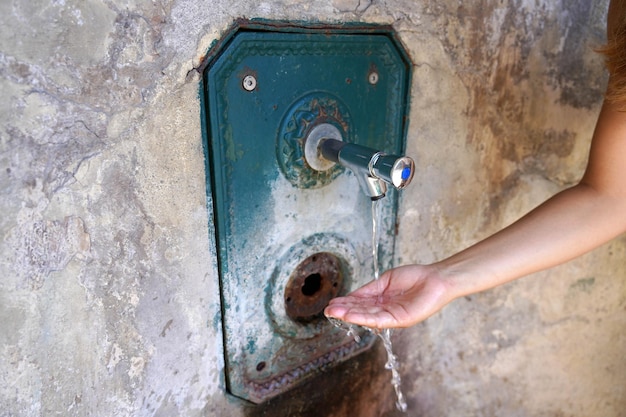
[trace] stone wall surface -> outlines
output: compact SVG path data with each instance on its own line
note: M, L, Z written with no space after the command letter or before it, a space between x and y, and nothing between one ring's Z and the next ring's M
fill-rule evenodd
M188 0L7 0L0 3L0 275L0 416L397 416L380 346L261 406L253 406L225 394L219 291L213 226L207 211L200 113L198 68L208 49L238 17L342 23L359 21L394 25L414 64L408 152L418 160L419 174L401 199L397 263L430 262L451 254L506 225L559 190L576 183L583 169L606 78L601 60L592 49L603 42L607 0L487 0L464 2L449 0L208 1ZM411 416L619 416L626 410L626 314L626 239L622 237L566 265L457 301L426 322L394 335Z

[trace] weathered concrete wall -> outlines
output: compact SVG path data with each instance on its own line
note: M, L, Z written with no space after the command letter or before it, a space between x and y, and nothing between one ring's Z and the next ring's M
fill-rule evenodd
M234 1L11 0L0 3L0 126L0 416L76 415L159 416L396 415L381 350L375 349L265 406L253 407L225 395L218 290L212 231L207 215L198 98L199 74L195 70L211 43L238 17L334 21L362 21L394 24L415 63L409 149L419 159L420 175L402 199L399 262L427 262L446 256L501 227L580 177L606 78L600 60L590 48L602 43L607 0L458 1ZM455 303L422 325L396 334L411 415L434 416L450 415L565 416L618 415L626 409L625 266L626 239L621 238L567 265Z

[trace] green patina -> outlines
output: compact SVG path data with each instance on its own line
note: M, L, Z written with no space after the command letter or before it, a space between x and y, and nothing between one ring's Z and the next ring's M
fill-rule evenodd
M290 329L278 331L267 310L275 288L268 284L268 269L277 259L267 259L266 233L284 228L273 216L274 209L283 203L274 197L274 187L283 177L293 188L289 198L298 199L311 190L325 187L347 172L338 165L327 171L314 171L303 158L303 146L310 129L322 123L334 125L341 133L343 140L394 154L404 154L407 123L411 64L390 27L358 23L334 24L253 20L240 20L218 41L214 43L198 70L202 73L200 94L203 141L206 164L207 202L213 217L220 283L226 369L229 389L236 395L258 402L276 394L286 386L267 393L262 387L267 381L299 368L296 381L329 364L323 361L315 362L315 366L306 365L311 357L339 348L344 338L323 334L324 323L309 324L311 334L322 333L312 339L298 339L299 331ZM354 234L354 228L369 230L370 201L363 197L363 204L352 214L355 222L344 230L319 230L309 227L322 242L341 247L352 245L362 251L356 258L366 259L371 253L370 242ZM387 240L381 261L388 267L393 257L394 228L397 206L397 193L391 190L385 200ZM338 216L326 207L313 204L307 207L318 216ZM275 331L270 342L258 335ZM358 187L343 193L361 193ZM291 241L273 243L292 246ZM349 264L357 259L345 259ZM320 250L329 250L321 244Z

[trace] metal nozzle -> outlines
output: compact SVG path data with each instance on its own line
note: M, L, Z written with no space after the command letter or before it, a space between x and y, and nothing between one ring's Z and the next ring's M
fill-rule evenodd
M378 157L372 159L370 163L370 171L374 176L382 179L391 184L398 189L403 189L410 183L413 177L415 167L414 162L411 157L403 156L388 155L381 153L377 153Z
M346 143L341 140L341 136L333 125L323 124L313 129L307 140L306 146L307 150L305 155L310 166L327 166L319 161L338 163L352 170L357 177L363 191L373 200L379 199L385 196L388 183L398 189L403 189L410 183L414 175L415 165L413 160L409 157L404 156L388 155L376 150L359 145ZM329 136L322 134L332 132Z

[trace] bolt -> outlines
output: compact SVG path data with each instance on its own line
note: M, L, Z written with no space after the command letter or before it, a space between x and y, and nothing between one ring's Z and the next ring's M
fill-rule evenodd
M247 91L252 91L256 88L257 82L256 78L252 75L246 75L243 79L242 84L243 88Z
M374 85L378 83L379 79L379 74L375 71L373 71L369 73L368 80L370 84Z

